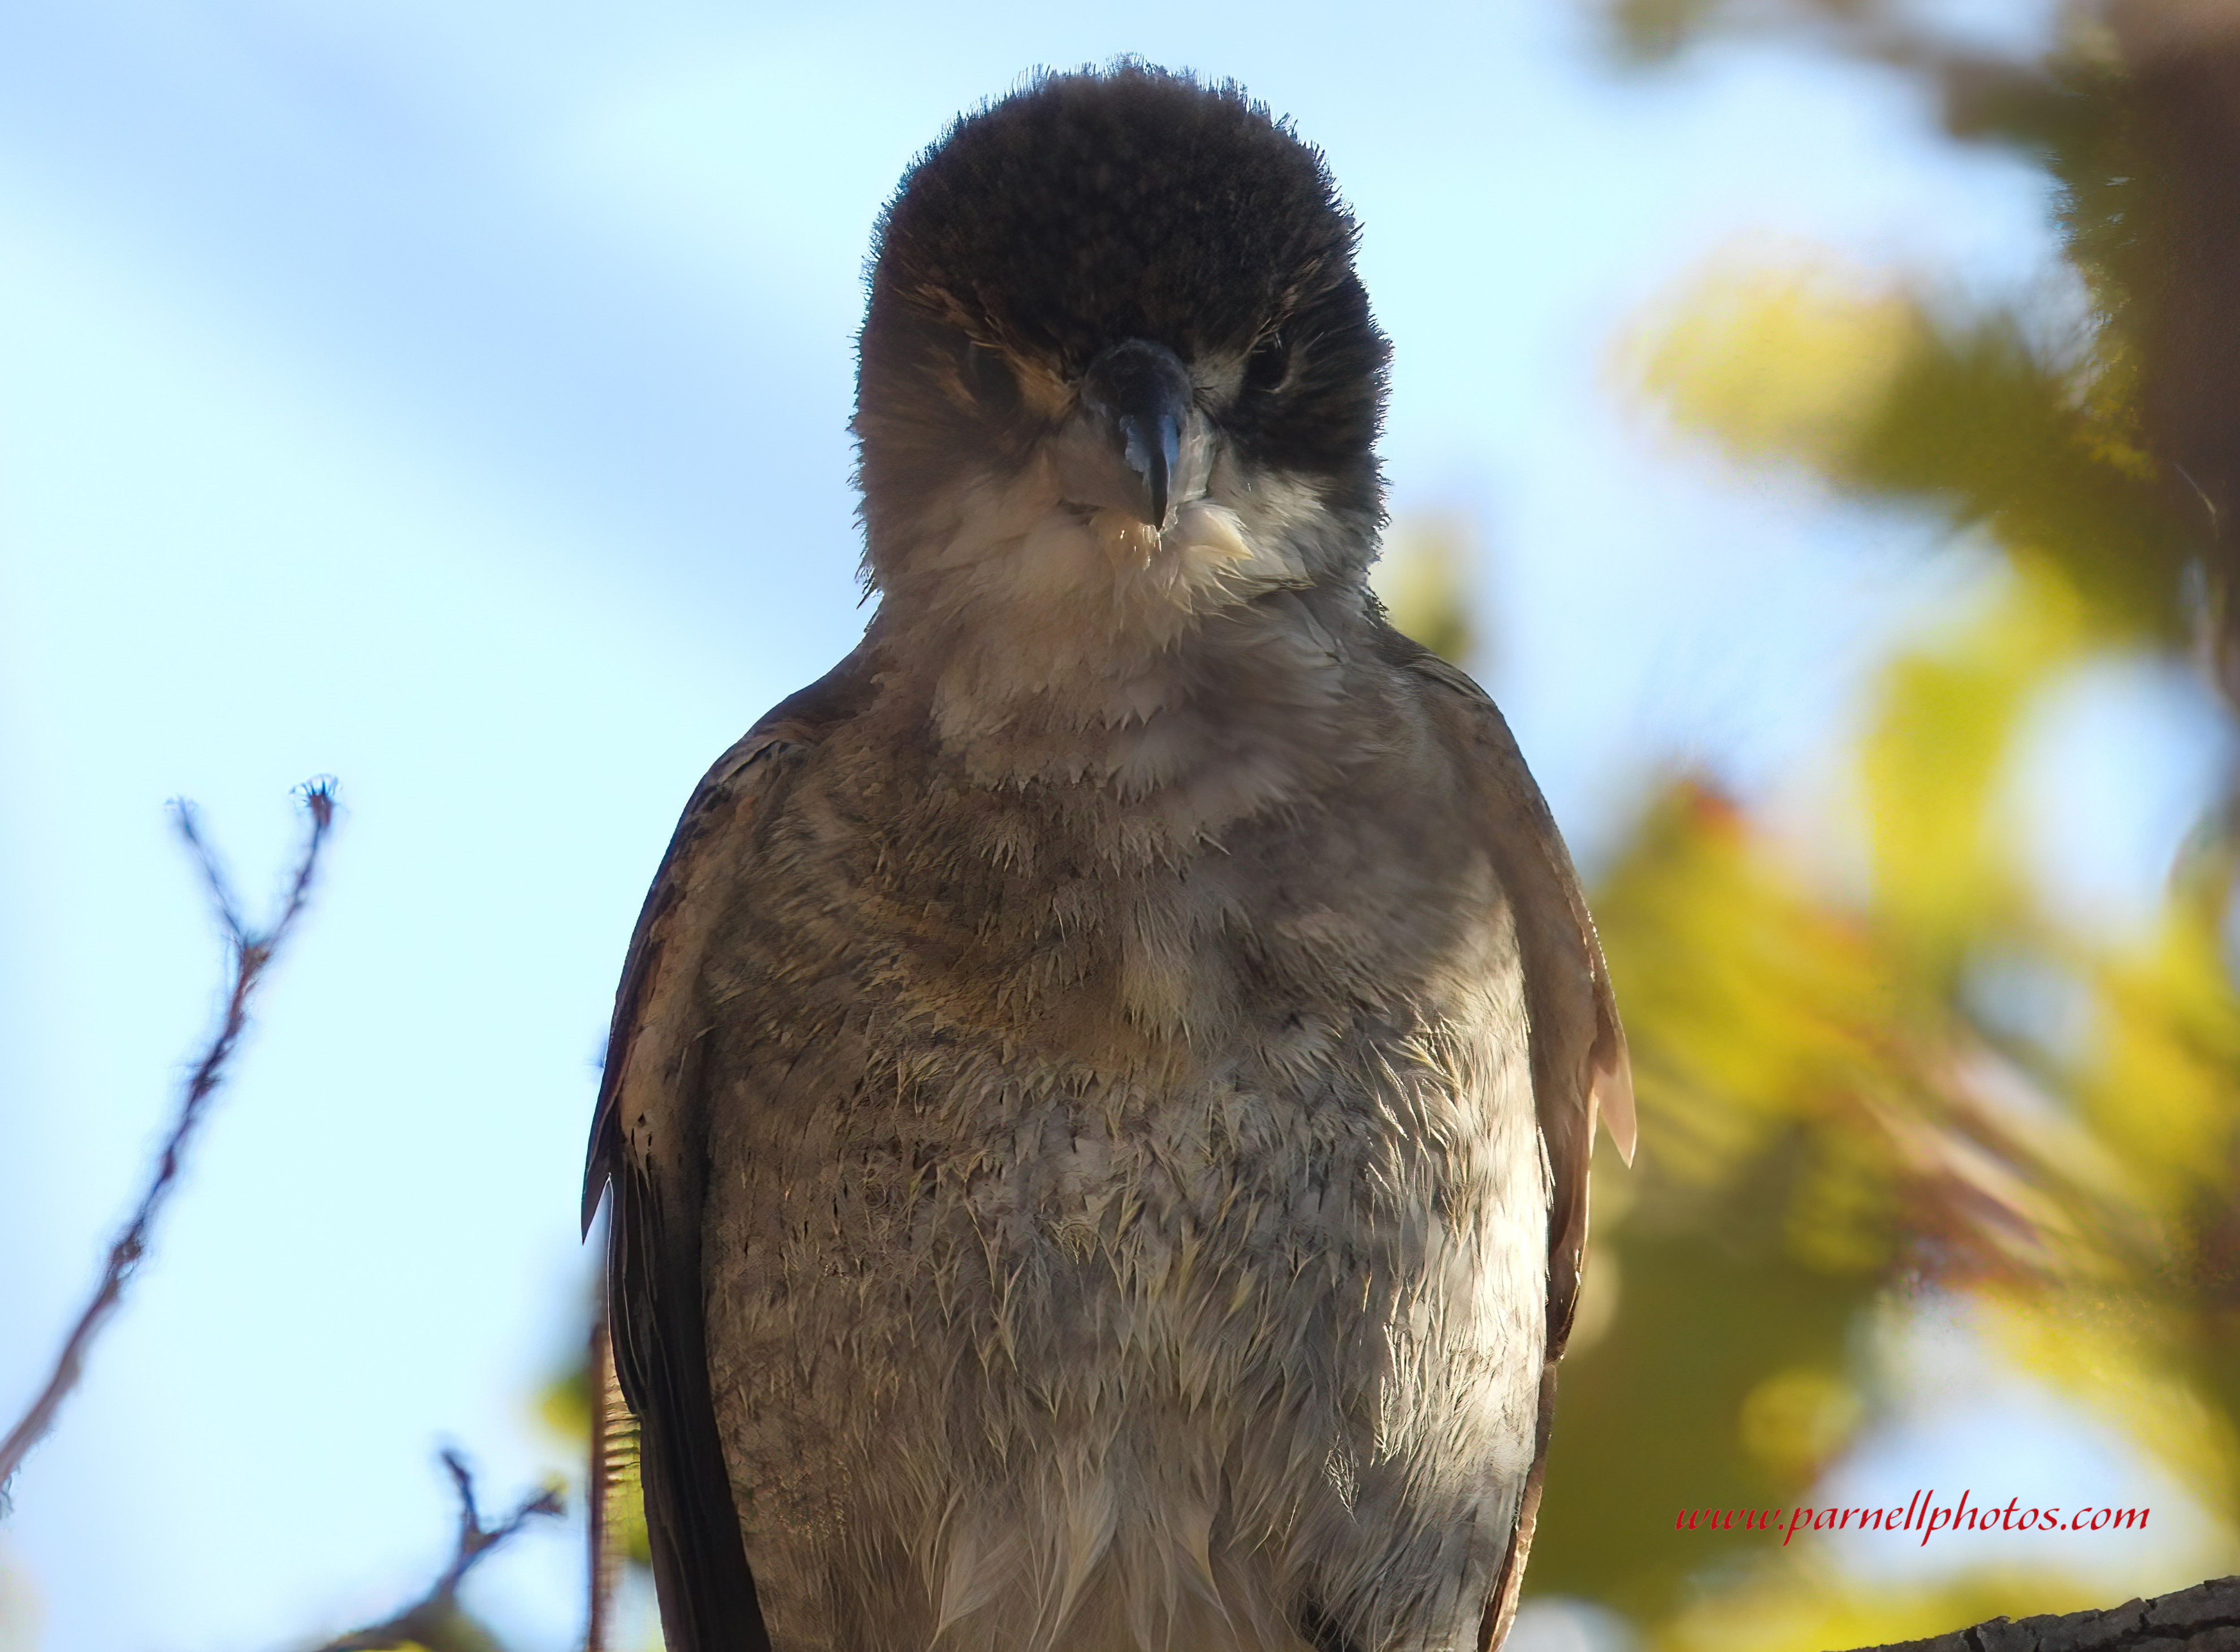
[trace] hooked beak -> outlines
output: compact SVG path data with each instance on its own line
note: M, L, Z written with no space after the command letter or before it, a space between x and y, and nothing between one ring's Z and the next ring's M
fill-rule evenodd
M1182 362L1165 346L1131 339L1109 348L1092 363L1081 383L1081 404L1103 428L1124 469L1127 510L1156 531L1165 528L1180 457L1184 424L1191 408L1194 385Z

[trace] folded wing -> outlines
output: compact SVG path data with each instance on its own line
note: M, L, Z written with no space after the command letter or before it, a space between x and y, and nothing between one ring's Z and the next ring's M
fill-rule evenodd
M1541 1497L1553 1410L1555 1373L1576 1312L1587 1235L1588 1172L1594 1129L1598 1116L1624 1162L1632 1162L1636 1129L1628 1055L1601 949L1567 849L1500 711L1468 675L1394 632L1389 642L1396 661L1445 689L1436 710L1483 790L1483 820L1489 853L1514 906L1531 1031L1535 1106L1550 1172L1548 1322L1535 1457L1503 1565L1481 1624L1480 1647L1499 1646L1513 1617Z
M641 913L624 964L591 1136L582 1215L587 1230L603 1193L612 1195L606 1282L614 1356L623 1394L641 1423L641 1470L657 1587L669 1652L770 1652L717 1422L707 1357L701 1249L706 1175L704 1087L698 1062L709 1023L700 979L711 930L757 875L757 811L788 767L851 710L863 679L861 649L830 674L776 708L709 770L687 806Z

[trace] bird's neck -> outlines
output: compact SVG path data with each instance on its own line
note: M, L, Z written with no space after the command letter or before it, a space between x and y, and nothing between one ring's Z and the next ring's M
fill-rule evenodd
M1050 783L1095 787L1129 800L1206 787L1210 769L1230 774L1215 816L1265 805L1306 785L1330 749L1345 707L1347 635L1368 621L1359 578L1316 579L1330 554L1260 498L1236 506L1214 496L1183 506L1163 536L1104 514L1077 511L1030 475L1004 490L965 496L882 595L883 683L931 733L945 761L972 783L1002 788Z

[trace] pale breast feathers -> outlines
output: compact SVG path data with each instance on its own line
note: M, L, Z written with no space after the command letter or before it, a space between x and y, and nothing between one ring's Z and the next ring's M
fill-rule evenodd
M1637 1140L1629 1056L1600 944L1567 849L1501 712L1467 674L1406 639L1390 634L1395 661L1447 690L1434 696L1450 743L1484 789L1480 813L1491 855L1515 910L1531 1029L1534 1099L1549 1170L1548 1332L1534 1461L1498 1581L1486 1609L1480 1645L1498 1645L1515 1612L1543 1486L1554 1405L1555 1373L1577 1309L1587 1237L1588 1177L1593 1135L1598 1117L1623 1161L1630 1165Z

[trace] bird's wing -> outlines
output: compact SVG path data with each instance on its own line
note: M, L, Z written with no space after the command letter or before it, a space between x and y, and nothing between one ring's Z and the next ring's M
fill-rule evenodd
M707 1023L698 982L711 931L736 889L752 875L757 809L788 764L852 710L868 679L862 647L831 673L771 710L707 773L685 809L637 923L617 995L590 1143L582 1215L587 1230L603 1192L611 1189L607 1293L616 1368L625 1398L639 1419L645 1509L666 1642L671 1652L769 1652L717 1424L705 1343L700 1249L706 1158L698 1055Z
M1498 1647L1513 1616L1541 1495L1552 1416L1556 1369L1576 1313L1586 1242L1589 1156L1598 1116L1624 1162L1633 1159L1636 1129L1628 1054L1600 945L1567 849L1500 711L1468 675L1393 632L1389 644L1397 663L1450 690L1439 710L1486 793L1483 816L1489 848L1514 911L1529 1013L1535 1103L1550 1178L1547 1336L1535 1455L1503 1565L1482 1623L1481 1649Z

